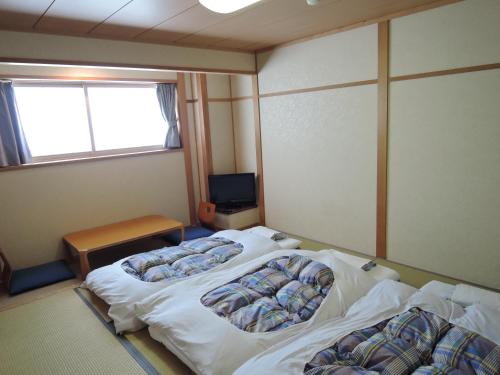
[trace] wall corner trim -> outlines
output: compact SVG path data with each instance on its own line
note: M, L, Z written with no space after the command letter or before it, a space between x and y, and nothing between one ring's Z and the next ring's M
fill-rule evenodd
M209 201L208 176L213 173L213 165L210 130L208 103L208 95L206 74L198 73L196 76L198 96L198 108L200 123L198 124L199 128L200 140L199 148L198 152L202 160L200 176L202 177L204 184L204 188L201 193L203 201Z
M254 115L255 138L256 156L257 181L259 189L258 190L259 194L258 198L259 214L259 222L261 225L265 225L265 211L264 188L263 163L262 150L261 128L260 117L259 89L258 84L258 75L252 75L252 91Z
M378 115L377 150L377 193L376 216L376 256L382 258L386 258L387 254L387 177L388 161L387 157L388 149L388 120L389 76L389 21L383 21L378 24Z
M192 168L192 160L189 137L189 133L186 96L185 81L184 73L177 73L177 80L178 104L179 119L181 135L181 139L183 147L186 178L187 188L190 219L190 224L194 226L197 222L197 216L195 204L194 187Z

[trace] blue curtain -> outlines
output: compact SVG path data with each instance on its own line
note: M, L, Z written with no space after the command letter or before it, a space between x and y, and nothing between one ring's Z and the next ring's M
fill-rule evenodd
M12 82L1 81L0 84L0 167L13 166L31 162L32 157L21 125Z
M176 110L176 84L172 83L161 83L157 85L157 95L162 114L168 125L168 129L165 143L165 147L169 149L181 147Z

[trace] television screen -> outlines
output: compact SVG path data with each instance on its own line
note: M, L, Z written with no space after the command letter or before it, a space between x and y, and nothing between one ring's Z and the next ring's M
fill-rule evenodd
M209 184L210 201L218 206L225 206L227 207L255 205L256 201L255 182L255 175L252 173L242 173L240 174L208 175Z

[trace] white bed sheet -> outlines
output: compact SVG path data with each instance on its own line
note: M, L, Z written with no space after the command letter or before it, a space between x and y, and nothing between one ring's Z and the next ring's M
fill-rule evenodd
M167 280L156 282L144 282L128 274L122 269L121 265L128 257L109 265L90 272L82 286L90 290L107 303L110 307L108 314L114 321L116 332L135 331L144 327L143 323L136 318L134 311L134 304L164 288L169 285L181 283L191 278L200 276L200 274L178 280ZM223 264L204 273L207 274L230 268L281 248L273 241L264 237L236 230L226 230L216 233L211 237L223 237L242 244L244 250L238 255Z
M151 336L162 343L182 360L195 372L201 374L231 374L248 359L277 343L287 338L307 332L328 319L344 314L353 303L367 293L378 282L363 271L347 264L336 257L331 250L314 251L300 250L281 250L264 256L226 271L205 275L184 282L181 288L169 287L135 305L137 316L148 325ZM298 253L323 263L334 271L335 281L328 295L310 320L278 331L254 333L242 331L225 319L218 316L210 309L201 304L200 298L208 292L254 270L274 258Z

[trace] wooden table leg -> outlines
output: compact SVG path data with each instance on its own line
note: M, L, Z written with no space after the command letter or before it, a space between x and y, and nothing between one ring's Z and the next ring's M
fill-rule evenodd
M89 268L88 253L85 251L83 251L79 253L80 255L80 260L81 276L82 280L85 280L86 277L89 272Z
M73 252L72 247L68 242L64 241L63 240L63 244L65 251L65 257L69 265L70 264L75 263L76 259L76 258Z

